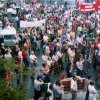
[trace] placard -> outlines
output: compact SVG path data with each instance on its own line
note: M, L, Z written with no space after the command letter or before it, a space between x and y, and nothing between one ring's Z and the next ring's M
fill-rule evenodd
M86 12L95 11L99 11L100 9L100 0L95 0L94 2L88 3L87 2L85 3L86 2L82 3L77 2L78 7L77 5L78 9L79 7L80 12Z
M42 20L33 22L24 21L20 21L20 28L35 27L41 26L45 23L45 19Z
M68 80L64 81L61 82L64 87L64 92L66 92L70 91L70 85L71 87L70 83L71 85L71 81L66 81Z
M70 92L71 88L71 78L67 79L65 79L61 81L61 83L64 87L64 92ZM83 80L77 80L78 91L81 91L85 89L85 79L81 79Z

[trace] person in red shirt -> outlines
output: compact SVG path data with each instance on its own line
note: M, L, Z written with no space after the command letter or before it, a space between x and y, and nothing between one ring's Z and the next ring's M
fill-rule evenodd
M29 66L29 63L27 57L27 52L25 48L22 49L23 62L25 66Z

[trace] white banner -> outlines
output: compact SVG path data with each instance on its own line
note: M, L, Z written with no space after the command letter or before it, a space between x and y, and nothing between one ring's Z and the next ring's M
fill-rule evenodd
M20 21L20 28L35 27L41 26L45 23L45 19L42 20L33 22L24 21Z

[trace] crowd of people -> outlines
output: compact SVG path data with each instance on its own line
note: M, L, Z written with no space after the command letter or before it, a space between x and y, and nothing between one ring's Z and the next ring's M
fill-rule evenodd
M1 58L10 58L14 57L16 61L16 64L19 65L23 62L24 68L26 68L30 67L35 68L35 66L41 67L39 72L37 76L34 81L34 100L38 100L41 95L41 88L42 84L48 83L48 89L46 94L44 100L54 100L61 99L62 94L64 94L64 87L61 83L61 79L62 80L66 78L71 78L71 87L72 99L70 100L77 100L76 94L78 90L77 85L77 76L79 76L82 78L86 78L86 84L87 82L86 89L87 91L85 100L96 100L96 97L97 91L95 87L94 82L88 75L89 71L93 68L97 73L97 77L100 71L100 12L95 12L81 13L75 8L66 8L62 5L56 6L58 5L40 5L39 8L35 7L33 6L35 5L30 5L30 8L27 12L24 8L24 10L21 9L19 14L16 18L18 19L18 21L22 20L30 22L38 21L43 19L47 20L42 25L42 26L35 27L29 28L31 27L23 28L14 27L13 23L7 18L7 14L4 21L1 20L3 28L7 28L8 29L12 28L16 29L17 32L16 37L13 38L13 42L15 43L15 47L4 46L4 40L1 34L0 37ZM53 84L51 83L51 79L52 73L54 75L60 73L61 73L61 77ZM39 61L38 60L38 56L37 58L36 52L42 53L41 59L42 61L42 65L38 66ZM26 11L27 15L24 15ZM2 16L1 14L1 18L5 16Z

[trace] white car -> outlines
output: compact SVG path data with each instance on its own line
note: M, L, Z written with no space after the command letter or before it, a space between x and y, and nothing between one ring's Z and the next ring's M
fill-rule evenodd
M13 40L14 40L14 36L16 39L16 30L12 29L2 29L4 30L0 30L0 35L3 36L4 40L4 45L7 46L14 46L15 44Z

